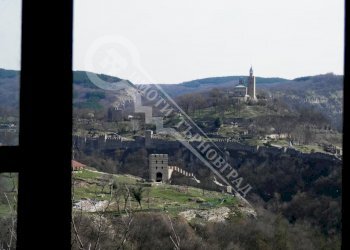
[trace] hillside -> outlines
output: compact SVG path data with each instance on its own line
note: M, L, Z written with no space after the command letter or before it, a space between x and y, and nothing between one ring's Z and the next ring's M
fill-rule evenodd
M246 79L248 76L227 76L223 77L213 77L194 80L176 84L159 84L160 87L171 96L174 97L188 93L201 92L209 90L213 88L229 88L235 85L237 85L240 78ZM262 77L256 77L256 85L266 84L287 83L288 81L287 79L275 77L270 78Z
M122 244L127 249L173 249L174 244L180 244L185 249L236 249L232 246L241 246L237 249L289 249L298 249L300 239L307 245L307 249L339 249L340 239L336 236L323 236L307 223L292 223L282 217L269 212L256 204L256 213L247 207L234 197L215 192L191 187L162 184L154 186L144 182L139 178L128 175L108 175L87 170L73 174L74 192L73 225L72 236L73 242L72 249L79 249L79 245L95 244L101 238L100 244L103 249L118 249ZM137 189L143 187L143 198L141 204L135 201L134 195L129 196L125 190Z
M19 72L17 71L0 69L0 107L3 108L7 107L8 108L17 108L19 105Z
M129 209L146 212L146 211L159 212L167 211L173 215L177 215L181 212L193 209L198 210L209 210L223 207L227 207L233 214L244 211L248 214L249 208L241 209L246 206L232 195L202 189L193 187L181 186L166 184L161 184L155 185L144 181L144 179L130 175L114 175L87 169L80 171L73 174L74 192L74 204L77 209L82 201L90 200L96 203L106 201L110 198L110 194L111 190L109 184L112 184L113 199L108 208L108 211L122 212L124 204L123 198L125 194L125 185L130 190L140 188L143 190L142 209L132 196L128 205ZM87 205L85 211L90 211ZM256 213L251 210L250 215ZM93 213L94 207L90 208Z
M225 154L225 159L253 189L246 198L254 205L254 209L237 196L223 192L227 189L216 182L215 176L205 165L180 143L155 133L155 140L146 140L144 131L155 127L137 125L133 119L123 118L117 121L107 118L106 109L111 106L125 108L132 100L133 90L110 91L103 90L92 83L84 71L75 71L73 75L74 132L84 132L79 145L74 143L73 158L96 168L89 168L73 173L72 183L73 191L72 249L87 249L93 245L103 249L175 249L194 249L300 249L300 242L308 249L339 249L342 226L342 148L343 77L332 74L300 77L292 80L257 77L257 101L235 101L229 94L241 76L215 77L168 85L161 85L192 118ZM19 76L18 71L0 70L0 125L4 136L0 134L0 141L10 145L9 131L15 130L18 123L18 108ZM7 226L13 226L17 199L17 176L3 173L0 177L0 247L8 234ZM146 182L150 175L149 166L149 154L167 154L171 164L196 176L195 180L187 175L173 173L169 182L158 184ZM166 127L178 124L181 116L177 113L164 119ZM118 82L121 78L100 74L99 78L109 83ZM48 78L47 95L52 94L53 89Z
M249 119L255 116L262 121L265 116L273 117L270 119L275 119L275 114L290 116L294 116L303 112L308 109L312 109L326 118L333 128L342 131L343 97L343 77L332 74L326 74L324 75L310 76L297 78L292 80L288 80L281 78L267 78L257 77L257 92L258 96L267 98L274 106L269 109L261 107L237 107L237 110L227 109L227 103L223 102L219 108L220 112L225 112L224 117L232 120L234 118L244 118ZM74 80L73 105L76 110L85 110L88 114L91 112L100 117L106 115L106 109L111 106L127 108L132 108L133 93L133 89L121 90L115 92L101 89L92 83L84 71L75 71L73 74ZM207 100L208 107L200 108L195 112L187 109L183 109L197 120L200 126L202 122L210 122L210 119L216 119L217 115L216 108L214 110L209 107L215 105L210 100L213 89L223 93L228 90L231 90L241 76L228 76L226 77L215 77L195 80L178 84L164 84L160 86L170 95L174 97L179 105L183 107L183 100L186 95L198 94L202 96L201 101ZM0 102L2 122L8 123L7 118L17 121L11 117L18 117L19 95L19 76L18 71L0 69ZM99 77L107 82L118 82L120 78L100 74ZM281 107L278 112L271 110L277 108L276 103L282 107L287 105L285 114L281 113ZM6 143L15 144L15 140L11 138L1 140ZM198 101L198 95L191 98ZM255 125L262 126L261 121ZM226 101L221 96L220 101Z
M73 71L74 97L74 105L78 108L86 108L99 109L105 106L113 105L114 102L119 103L118 99L125 93L114 93L114 95L109 94L108 91L104 91L95 86L88 77L85 71ZM194 80L177 84L158 84L171 96L177 96L183 94L207 90L215 87L218 88L224 88L229 87L238 83L238 81L241 77L246 78L246 76L229 76L225 77L214 77ZM0 97L0 106L18 106L19 76L19 71L0 69L0 84L1 88ZM283 83L288 81L287 79L279 78L269 78L257 77L256 79L258 85L263 84ZM103 74L97 74L98 77L107 82L117 82L121 80L120 78ZM91 94L85 95L92 92L93 98Z
M300 103L300 99L304 103L319 104L319 106L328 110L328 114L333 113L337 115L341 114L342 96L343 87L342 82L343 77L330 74L325 75L311 76L298 78L291 80L276 77L270 78L256 77L257 88L258 94L261 90L267 91L276 96L287 99L292 103ZM131 99L131 94L123 91L116 93L102 90L92 83L84 71L73 71L74 100L74 106L78 108L84 108L99 109L113 105L116 106L120 105ZM189 93L201 92L205 92L214 88L225 89L229 89L236 85L241 77L246 78L246 76L227 76L225 77L214 77L194 80L177 84L159 84L169 95L174 97ZM1 89L0 96L0 107L18 107L19 79L19 71L0 69L0 85ZM98 77L107 82L116 82L122 80L119 78L98 73Z
M75 108L92 109L102 109L111 105L116 106L120 105L129 100L131 100L131 94L127 91L122 90L117 93L110 91L106 91L99 88L91 82L85 71L74 71L73 74L73 104ZM19 71L0 69L0 107L3 108L18 109L19 105ZM104 81L112 83L123 80L119 78L102 74L97 74L98 77ZM128 80L127 82L132 85ZM50 93L49 89L47 93Z
M289 105L292 109L313 108L326 116L335 128L341 131L342 130L343 108L343 76L335 75L330 73L328 74L297 78L285 84L264 85L260 86L262 90L266 90L272 96L282 100Z

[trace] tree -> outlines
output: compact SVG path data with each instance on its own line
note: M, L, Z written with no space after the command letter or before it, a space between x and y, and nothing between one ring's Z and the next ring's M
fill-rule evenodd
M212 100L212 105L214 108L216 113L216 111L217 107L221 98L222 98L222 94L218 88L213 88L210 92L210 97Z
M16 243L17 235L16 231L17 227L17 194L18 196L17 185L15 179L17 179L17 174L6 173L2 173L0 176L0 206L4 209L4 213L0 217L0 249L16 249Z
M113 186L112 187L113 181L113 175L109 174L104 174L101 178L100 184L102 189L101 192L102 193L104 193L105 188L108 186L109 186L109 192L107 193L111 193Z
M243 103L242 105L241 101L236 101L233 106L235 107L233 108L237 111L237 115L240 115L243 108Z
M192 97L192 106L191 104L193 113L194 115L197 110L199 110L200 113L200 110L205 107L206 102L202 95L197 93L198 94L193 94Z
M214 124L216 128L219 128L222 124L222 119L219 117L215 119Z
M192 101L191 98L193 97L189 94L185 94L185 95L180 96L177 98L177 102L179 106L183 109L185 113L188 113L190 109Z
M142 211L142 207L141 202L143 198L143 194L144 190L143 187L139 186L141 187L133 188L132 187L131 192L133 196L138 203Z
M124 208L125 212L127 210L126 206L130 196L129 187L126 185L124 185L124 187L121 191L124 198ZM130 208L131 210L131 205Z
M122 190L120 185L116 181L112 181L110 197L104 208L95 210L97 211L92 215L83 212L82 206L80 210L73 209L72 217L72 249L89 249L93 250L104 249L125 249L124 245L126 244L129 237L129 233L133 222L133 212L131 208L127 209L125 205L124 210L126 216L121 216L115 217L107 212L114 197L117 201L119 210L119 199L121 195L121 190L125 196L127 201L130 196L129 189L125 184L125 190ZM73 182L72 203L75 199L74 198L75 179L73 176ZM96 190L96 198L98 194L102 190ZM111 235L111 231L119 232L116 234Z

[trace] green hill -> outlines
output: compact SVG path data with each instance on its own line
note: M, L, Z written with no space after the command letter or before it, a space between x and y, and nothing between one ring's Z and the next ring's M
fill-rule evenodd
M240 78L246 79L248 77L246 76L227 76L223 77L215 77L199 79L181 83L179 85L196 88L201 86L202 85L212 85L212 87L216 87L218 85L226 84L229 82L235 81L239 81ZM288 81L288 79L281 78L277 77L256 77L256 84L262 84L279 83Z
M138 188L142 188L143 192L142 206L142 210L134 198L130 196L130 205L132 210L138 211L157 211L161 212L168 211L172 214L175 215L182 211L190 209L211 209L225 206L237 211L238 200L234 196L213 191L204 190L199 188L166 184L158 184L146 182L141 178L129 175L113 175L86 169L73 174L74 186L74 203L80 200L89 199L97 201L109 200L111 192L108 184L113 184L112 192L113 200L108 210L110 212L114 212L121 211L124 203L125 187L130 190Z

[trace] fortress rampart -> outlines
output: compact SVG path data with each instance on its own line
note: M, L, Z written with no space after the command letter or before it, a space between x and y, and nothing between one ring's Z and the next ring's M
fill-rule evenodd
M160 149L163 151L170 151L182 148L183 146L180 141L172 141L159 138L154 138L153 133L148 132L145 137L135 137L134 140L126 140L119 136L109 136L89 137L73 136L73 146L79 150L88 151L101 151L118 149L133 149L144 148L152 150ZM247 145L228 139L214 139L213 141L216 146L222 150L244 151L250 153L267 153L273 155L279 155L284 154L305 159L310 158L337 161L342 161L339 158L331 154L318 152L312 153L304 153L293 148L282 147L280 148L272 146L253 146ZM195 148L199 145L200 141L193 141L189 143Z

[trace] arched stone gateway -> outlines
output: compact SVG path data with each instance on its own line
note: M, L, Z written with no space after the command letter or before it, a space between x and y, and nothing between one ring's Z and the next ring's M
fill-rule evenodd
M173 170L169 168L168 163L168 155L166 154L153 154L149 155L149 164L150 176L150 180L156 182L168 182L171 177L172 171Z
M161 172L157 172L156 175L156 182L162 182L163 178L163 174Z
M166 154L150 154L149 157L149 173L150 175L149 180L155 182L161 182L165 183L170 181L173 172L175 171L185 176L190 177L194 177L193 173L188 172L176 166L169 166L168 163L168 155Z

